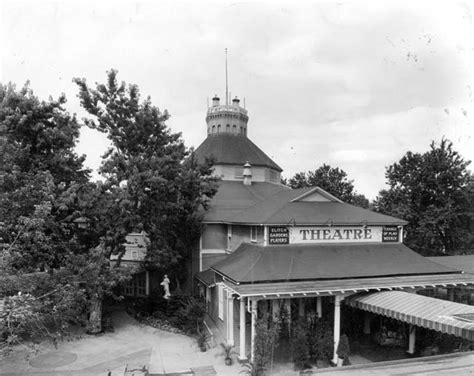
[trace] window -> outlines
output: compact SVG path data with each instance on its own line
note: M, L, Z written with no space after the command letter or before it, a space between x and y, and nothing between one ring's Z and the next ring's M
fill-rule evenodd
M219 123L217 130L218 133L222 132L221 131L221 126Z
M212 128L212 133L215 133L215 125L213 125Z
M227 249L229 249L231 248L232 232L232 226L233 225L229 224L227 226Z
M146 296L146 276L143 274L139 275L136 275L122 287L122 292L124 295L131 296Z
M136 284L136 292L137 296L145 296L146 294L146 279L143 277L141 277L137 279Z
M278 180L278 173L276 171L272 170L270 170L270 181L275 182Z
M218 318L222 320L224 320L224 291L222 285L219 285L217 286L218 290Z
M138 252L136 251L132 251L132 260L138 260Z
M233 126L233 133L237 133L237 128L235 124Z
M237 179L243 179L243 167L236 167L234 171L234 178Z
M251 226L250 229L250 241L253 242L257 242L257 237L258 227L256 226Z
M226 126L226 131L229 132L230 132L230 126L228 123Z

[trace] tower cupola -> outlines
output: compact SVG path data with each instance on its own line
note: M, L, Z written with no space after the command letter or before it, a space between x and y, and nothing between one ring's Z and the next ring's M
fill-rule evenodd
M247 136L247 126L249 117L246 109L240 106L240 101L236 96L232 101L232 105L228 104L220 105L220 99L216 94L212 100L212 106L208 108L206 119L208 136L211 136L223 133L232 134L238 136Z

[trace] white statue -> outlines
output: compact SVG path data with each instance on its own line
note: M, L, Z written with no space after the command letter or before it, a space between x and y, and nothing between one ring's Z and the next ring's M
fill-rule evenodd
M163 280L160 284L162 286L163 286L165 294L163 297L165 298L163 299L169 299L170 295L170 292L169 287L170 281L167 275L165 273Z

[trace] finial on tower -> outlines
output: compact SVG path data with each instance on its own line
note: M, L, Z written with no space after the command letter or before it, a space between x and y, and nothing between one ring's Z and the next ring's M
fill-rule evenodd
M225 63L226 85L226 105L230 104L229 103L228 86L228 71L227 54L227 48L225 48Z

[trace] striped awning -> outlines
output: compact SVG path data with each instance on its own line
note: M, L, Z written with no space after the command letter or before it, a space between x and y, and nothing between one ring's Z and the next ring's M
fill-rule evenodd
M473 341L474 339L474 322L471 317L474 313L474 306L438 299L401 291L383 291L368 294L352 296L346 299L345 303L353 307L385 316L417 326L460 337Z

